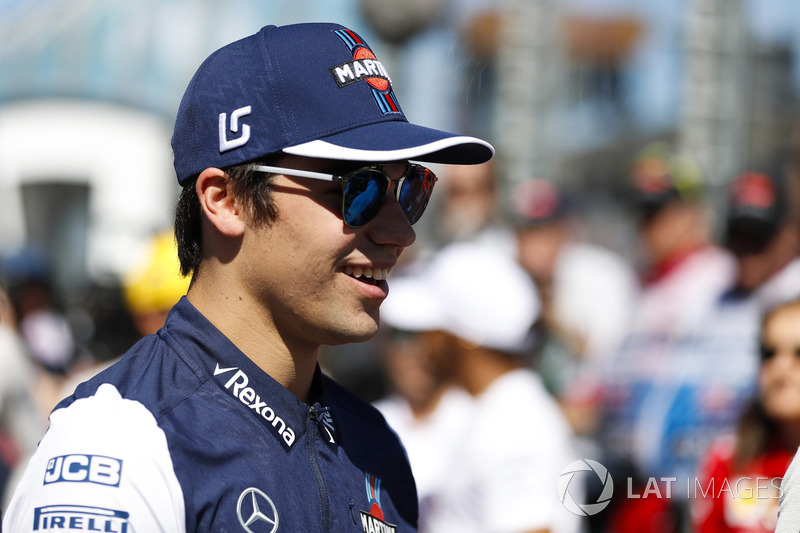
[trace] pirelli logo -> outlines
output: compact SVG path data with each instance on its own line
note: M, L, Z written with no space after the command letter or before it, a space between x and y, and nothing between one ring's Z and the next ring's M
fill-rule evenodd
M89 531L113 533L127 533L129 524L129 513L124 511L97 507L74 505L51 505L34 509L33 531Z

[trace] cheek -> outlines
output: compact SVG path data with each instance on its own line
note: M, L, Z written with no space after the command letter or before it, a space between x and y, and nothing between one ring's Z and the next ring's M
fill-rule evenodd
M796 366L791 369L781 368L775 368L768 366L763 367L759 375L759 387L764 405L769 413L800 413L800 370Z
M772 372L770 367L765 363L760 370L757 378L759 390L764 391L768 390L774 380L773 372Z

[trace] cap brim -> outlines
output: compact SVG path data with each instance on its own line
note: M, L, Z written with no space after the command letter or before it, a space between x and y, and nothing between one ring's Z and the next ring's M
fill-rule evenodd
M320 139L284 148L282 152L305 157L368 162L411 160L434 163L453 164L479 164L489 161L494 155L494 148L487 142L471 136L462 136L401 121L376 123L356 128Z

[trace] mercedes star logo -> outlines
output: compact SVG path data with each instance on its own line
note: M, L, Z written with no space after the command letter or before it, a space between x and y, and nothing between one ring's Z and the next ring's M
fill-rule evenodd
M237 506L237 512L240 523L246 532L251 533L275 533L278 529L279 522L277 510L273 502L265 493L258 489L251 487L242 492L239 498Z

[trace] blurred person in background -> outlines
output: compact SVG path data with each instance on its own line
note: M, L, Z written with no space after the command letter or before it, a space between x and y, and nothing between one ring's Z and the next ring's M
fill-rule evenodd
M34 396L34 367L28 355L22 338L17 329L17 318L10 298L5 290L0 286L0 503L5 508L28 460L32 455L45 428L44 418L40 416Z
M734 274L694 329L677 339L670 356L673 366L662 369L661 382L650 397L659 399L649 414L660 417L659 426L649 426L648 431L657 431L653 443L661 447L650 450L654 457L660 454L677 475L695 475L701 459L710 443L721 435L733 432L747 399L755 392L758 372L758 342L761 317L772 306L800 296L800 268L798 231L787 210L783 168L777 161L770 171L746 171L735 177L729 186L727 213L724 222L723 243L734 259Z
M136 332L140 338L157 332L164 324L169 311L188 290L190 278L181 275L174 232L167 230L158 233L152 237L139 255L138 259L126 274L122 282L125 306L133 322ZM60 389L59 400L72 394L77 386L117 361L122 354L117 354L109 359L76 366Z
M130 312L137 330L141 336L154 334L163 326L169 311L188 290L190 279L181 275L174 233L171 229L158 233L151 239L139 260L128 272L123 281L124 294L126 306Z
M36 245L26 245L3 261L3 271L8 281L8 296L12 305L16 329L23 343L25 355L31 363L33 396L40 420L45 422L52 407L61 399L60 390L79 355L80 349L53 282L53 271L47 254Z
M536 365L549 389L559 400L576 432L581 435L591 435L596 429L601 366L617 349L630 324L639 286L634 270L622 256L580 237L580 222L563 191L550 181L536 178L524 181L515 187L511 196L512 217L516 228L517 255L521 265L534 280L542 298L542 317L545 339Z
M511 254L514 250L514 237L510 227L500 215L498 200L498 185L494 164L490 162L479 165L454 165L447 168L446 178L442 180L442 194L440 198L439 220L436 229L439 246L458 241L476 241L496 247Z
M720 439L708 451L701 474L694 489L692 505L692 517L697 533L763 533L775 531L777 519L781 480L800 444L800 300L793 300L770 309L764 316L760 331L756 336L760 354L756 394L740 418L735 435ZM777 530L796 532L800 526L800 521L788 528L792 514L796 519L800 514L800 507L796 507L793 513L787 513L786 522Z
M3 261L3 270L8 280L8 292L13 305L19 330L25 342L29 355L45 373L54 380L64 377L76 359L77 348L73 333L65 316L61 299L54 286L53 270L49 257L40 247L28 244Z
M781 159L768 171L753 170L743 173L733 181L731 189L724 244L734 255L737 266L736 279L727 294L729 298L750 300L762 309L793 297L800 293L800 228L790 209L785 168Z
M776 162L769 171L751 170L740 174L733 179L729 188L727 214L724 221L723 245L734 256L735 275L686 344L681 386L674 396L673 404L665 413L664 427L669 427L676 449L681 449L687 466L701 458L708 445L720 435L732 432L748 398L755 393L759 369L758 342L762 316L770 307L800 297L800 238L787 206L785 173L781 162Z
M395 294L399 304L413 294L425 294L435 302L427 309L437 311L423 323L407 323L404 327L444 331L447 335L446 353L451 357L455 381L474 398L466 422L448 441L454 445L447 457L447 473L440 476L438 491L429 501L422 521L427 531L438 533L457 532L572 532L581 530L580 518L561 506L555 487L561 470L577 458L573 448L572 432L560 409L531 367L530 354L535 347L537 322L541 304L534 283L512 258L493 247L476 243L454 243L441 249L419 275L392 289L407 295ZM569 487L577 494L581 488L576 484ZM413 314L415 306L404 311Z
M393 275L391 291L381 308L382 327L377 342L389 387L389 395L374 404L400 438L407 452L416 483L419 502L419 532L431 531L428 522L429 515L440 503L448 477L454 468L454 452L459 448L472 412L472 397L457 385L454 374L454 360L447 334L440 330L442 313L441 302L416 279L425 269L425 264L416 264L409 267L409 274L397 273Z
M648 146L635 157L630 173L640 236L642 289L630 328L620 349L608 364L603 397L603 423L599 435L605 458L604 463L615 476L632 478L633 491L642 490L650 477L674 477L685 479L695 474L700 450L696 447L697 425L686 435L684 423L674 425L675 417L690 419L697 414L699 397L685 382L686 373L701 365L692 348L693 338L734 277L735 264L730 254L713 242L709 207L706 202L704 178L694 160L688 155L675 153L664 142ZM688 512L679 499L648 499L621 500L607 515L617 531L678 531L688 523Z

